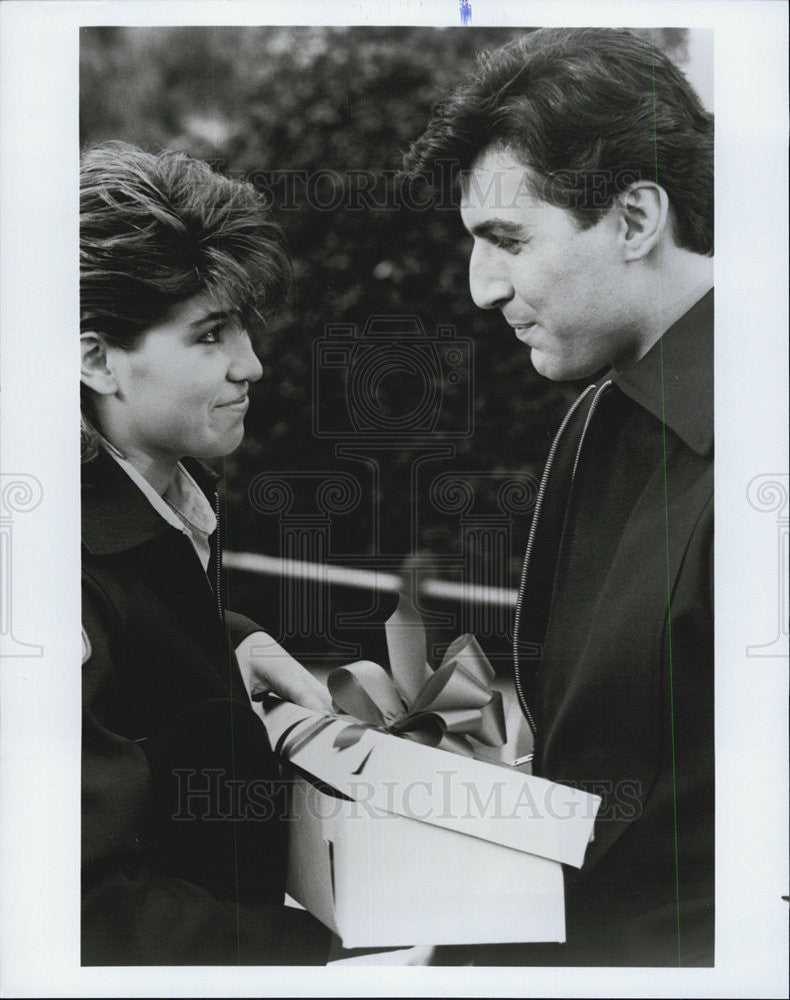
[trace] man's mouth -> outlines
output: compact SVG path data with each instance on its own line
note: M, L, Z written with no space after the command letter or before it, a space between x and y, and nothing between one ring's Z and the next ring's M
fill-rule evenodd
M524 324L512 324L516 337L522 342L526 343L531 330L535 327L536 323L534 322Z

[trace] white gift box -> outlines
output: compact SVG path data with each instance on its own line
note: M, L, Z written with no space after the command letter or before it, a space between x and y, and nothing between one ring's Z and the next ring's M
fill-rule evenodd
M332 744L349 720L325 718L292 704L282 703L264 715L270 739L296 769L289 805L289 856L286 892L340 936L345 948L510 942L565 941L563 863L581 868L600 801L599 796L367 728L355 744L339 750Z

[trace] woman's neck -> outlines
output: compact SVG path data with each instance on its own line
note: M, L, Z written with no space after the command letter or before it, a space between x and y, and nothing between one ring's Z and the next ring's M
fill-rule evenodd
M152 456L138 449L121 448L105 436L101 435L102 442L120 458L134 467L146 480L160 496L164 495L173 479L178 461L169 456Z

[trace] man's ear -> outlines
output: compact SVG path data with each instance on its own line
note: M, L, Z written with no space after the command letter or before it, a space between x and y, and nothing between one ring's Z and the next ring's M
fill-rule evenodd
M621 216L620 229L627 261L643 259L656 247L667 232L668 224L669 199L664 189L658 184L648 181L638 181L628 187L617 199Z
M118 383L109 363L107 342L100 333L87 332L80 335L81 355L81 379L82 383L101 395L112 395L118 390Z

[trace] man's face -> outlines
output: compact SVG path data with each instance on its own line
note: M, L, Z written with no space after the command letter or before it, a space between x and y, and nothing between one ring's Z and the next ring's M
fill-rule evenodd
M248 336L235 315L224 313L221 305L207 295L199 295L183 303L164 320L147 329L133 350L110 349L108 354L120 389L114 398L111 417L112 441L132 459L138 457L165 471L186 456L204 459L226 455L239 445L243 436L243 418L248 406L248 385L263 373Z
M529 193L528 170L504 149L491 148L478 156L464 185L461 214L464 225L474 239L469 268L470 288L474 301L480 308L499 308L520 341L530 347L532 362L539 373L555 381L583 378L609 366L623 367L639 358L640 339L625 293L627 288L619 214L612 209L592 228L580 231L569 211L537 199Z

